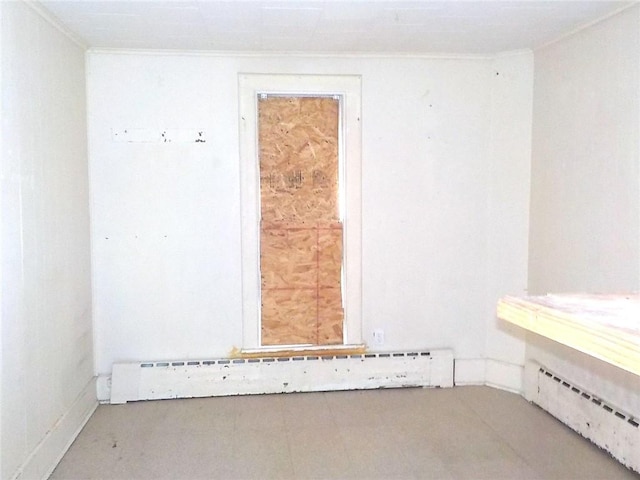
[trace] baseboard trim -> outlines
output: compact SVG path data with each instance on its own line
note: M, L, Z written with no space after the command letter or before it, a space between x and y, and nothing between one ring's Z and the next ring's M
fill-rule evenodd
M524 366L489 358L486 361L485 385L521 395L524 395Z
M111 375L98 375L96 382L96 389L97 399L99 403L109 403L111 395Z
M454 359L454 386L477 385L485 385L486 369L486 359L480 358L474 359Z
M35 448L24 463L12 476L12 480L25 479L47 479L51 474L59 462L97 407L98 403L96 397L96 377L94 377L87 384L67 412L62 415L58 421Z
M499 389L523 395L524 391L523 385L524 371L524 366L490 358L479 358L477 359L455 359L454 382L455 386L476 385L485 385Z

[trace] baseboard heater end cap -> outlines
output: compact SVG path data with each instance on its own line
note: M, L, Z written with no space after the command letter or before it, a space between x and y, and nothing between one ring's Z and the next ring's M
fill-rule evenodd
M112 370L110 404L124 404L133 399L138 398L139 394L138 390L140 382L140 377L141 371L140 364L135 362L129 363L114 363Z

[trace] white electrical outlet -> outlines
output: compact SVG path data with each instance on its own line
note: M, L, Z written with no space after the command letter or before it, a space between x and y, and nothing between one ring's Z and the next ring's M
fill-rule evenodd
M374 344L380 346L384 345L384 331L380 329L377 329L373 331L373 336Z

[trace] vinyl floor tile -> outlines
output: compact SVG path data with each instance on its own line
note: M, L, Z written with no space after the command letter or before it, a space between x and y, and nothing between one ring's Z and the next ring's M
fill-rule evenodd
M636 474L538 408L517 395L484 387L458 387L450 389L409 389L231 397L129 403L125 405L103 405L98 408L51 476L51 480L163 480L338 479L342 480L399 479L479 480L486 479L550 480L599 480L640 479Z

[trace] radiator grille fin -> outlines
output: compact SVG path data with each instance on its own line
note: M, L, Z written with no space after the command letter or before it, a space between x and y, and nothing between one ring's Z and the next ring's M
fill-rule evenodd
M287 357L265 352L265 357L193 359L115 363L112 370L111 403L124 403L128 401L250 394L408 387L453 387L453 351L445 349L438 350L347 354L341 353L324 354L320 351L307 354L296 352Z
M527 398L535 403L578 433L609 453L623 464L636 472L640 472L640 414L634 414L617 407L613 403L594 392L590 391L538 364L530 360L525 367L525 373L529 380L527 384Z
M431 356L431 351L425 351L421 352L404 352L382 353L351 354L349 355L324 355L320 354L316 355L311 355L287 357L265 357L241 359L232 359L225 358L196 361L183 361L167 362L165 361L140 363L140 368L145 368L177 366L182 366L186 365L191 366L204 366L238 364L251 363L262 363L300 361L327 360L333 360L381 358L399 358L406 357L410 358L420 356Z
M596 396L585 391L547 370L543 367L539 367L539 372L552 379L581 397L582 399L589 400L594 404L602 408L607 412L611 413L619 419L627 422L632 426L636 428L640 427L640 423L631 415L621 411Z

